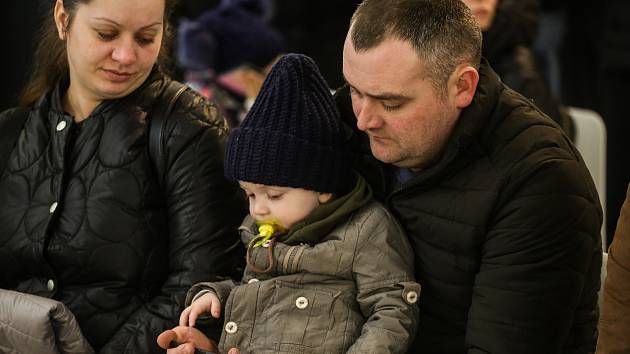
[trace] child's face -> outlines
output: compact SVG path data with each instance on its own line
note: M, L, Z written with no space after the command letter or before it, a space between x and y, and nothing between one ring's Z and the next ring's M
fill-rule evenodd
M249 202L249 211L252 217L257 221L275 221L280 223L283 228L287 229L307 216L319 205L328 201L333 196L329 193L323 193L297 188L270 186L241 181L239 181L241 188L246 192Z

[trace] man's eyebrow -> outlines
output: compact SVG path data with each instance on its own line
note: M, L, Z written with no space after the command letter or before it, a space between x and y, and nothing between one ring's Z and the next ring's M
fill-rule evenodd
M121 25L115 21L112 20L107 18L99 17L94 17L93 20L96 20L110 23L118 27L121 27ZM155 22L150 24L142 27L140 30L148 29L157 25L162 25L162 22L158 21Z
M361 93L364 95L377 100L388 101L393 101L397 100L401 101L410 100L411 98L402 94L390 93L387 92L378 94L373 94L362 92L355 87L346 80L344 75L344 80L348 86L357 92Z

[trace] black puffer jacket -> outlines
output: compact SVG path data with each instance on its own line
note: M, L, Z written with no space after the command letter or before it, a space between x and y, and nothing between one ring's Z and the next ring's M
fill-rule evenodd
M600 281L601 253L600 231L602 214L596 189L580 156L567 137L525 98L500 83L496 75L484 60L480 70L481 79L473 102L462 114L440 160L432 166L418 173L402 186L395 186L390 168L372 159L364 134L355 129L352 136L361 156L358 167L406 230L415 254L416 278L423 290L420 299L420 325L412 353L493 353L497 354L540 353L586 353L594 350L597 319L597 293ZM344 118L350 125L355 123L346 91L336 95Z
M483 33L483 54L506 85L533 101L540 109L557 123L572 137L574 132L571 119L563 107L553 95L545 79L536 64L532 48L537 33L538 13L538 4L536 0L500 0L494 20L489 30Z
M238 275L242 252L236 229L245 214L244 200L234 185L223 178L223 159L224 125L216 109L191 90L186 91L179 99L165 127L164 154L163 189L158 182L148 150L148 114L167 79L155 71L142 86L125 99L102 102L86 120L78 124L62 108L60 98L63 85L41 98L33 107L0 181L0 287L57 299L65 303L75 313L85 337L102 353L159 353L155 339L161 331L175 325L183 305L186 292L193 283L215 279L220 275Z

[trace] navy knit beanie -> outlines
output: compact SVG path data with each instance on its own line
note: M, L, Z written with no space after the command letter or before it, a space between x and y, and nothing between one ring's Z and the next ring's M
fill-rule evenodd
M226 149L225 174L228 178L259 184L307 189L320 192L343 193L347 191L353 178L351 155L340 122L339 113L328 87L313 60L307 56L296 54L289 54L284 56L274 65L252 107L239 127L232 130Z

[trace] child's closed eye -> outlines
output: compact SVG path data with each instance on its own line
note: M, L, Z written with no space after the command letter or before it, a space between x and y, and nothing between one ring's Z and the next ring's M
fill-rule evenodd
M280 200L283 196L284 194L282 193L278 193L280 194L268 194L267 196L269 200Z

